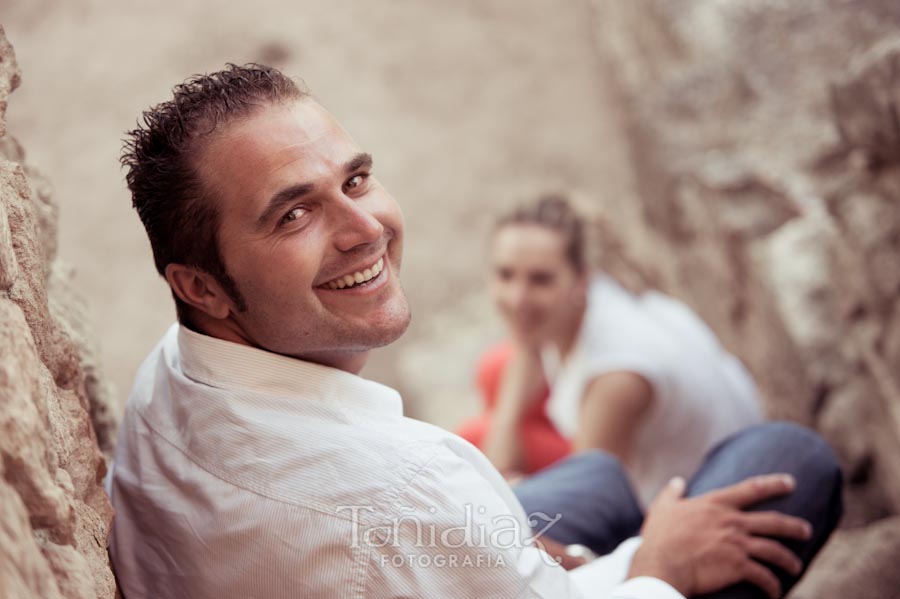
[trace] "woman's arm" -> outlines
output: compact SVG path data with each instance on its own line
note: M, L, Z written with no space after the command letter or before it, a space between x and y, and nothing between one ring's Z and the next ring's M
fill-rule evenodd
M485 454L499 471L507 478L517 477L525 467L520 432L520 424L527 409L537 400L545 385L542 362L537 348L516 344L504 371L499 390L496 408L490 421L483 445Z
M647 413L653 401L653 388L645 378L633 372L621 371L601 375L588 382L580 407L580 423L573 442L573 452L589 449L600 449L615 455L624 462L628 460L635 436L642 419Z

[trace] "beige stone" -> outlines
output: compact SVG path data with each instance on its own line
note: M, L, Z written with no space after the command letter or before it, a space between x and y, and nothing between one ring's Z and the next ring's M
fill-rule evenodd
M4 481L0 479L0 504L3 508L0 512L0 596L13 598L40 597L46 599L62 599L59 586L48 562L43 556L28 519L28 510L17 492Z
M874 164L895 164L900 162L900 40L888 38L878 44L867 53L857 57L850 69L832 85L832 96L836 124L845 144L863 151L867 159Z
M85 323L84 308L71 288L69 273L56 259L56 211L46 179L24 163L24 150L10 137L0 139L0 220L0 471L0 597L83 599L113 598L117 593L106 550L112 517L111 505L101 485L107 462L100 449L112 450L115 415ZM9 92L19 83L14 55L0 28L0 135L5 132L3 114Z
M99 353L91 331L87 324L89 320L87 307L84 301L75 291L73 287L74 274L70 266L59 260L55 260L48 281L48 296L50 312L67 337L74 340L78 353L79 366L83 375L83 395L87 400L87 408L100 449L108 456L111 456L116 434L118 420L121 414L121 405L116 399L113 387L104 377L100 363Z
M0 25L0 137L3 137L6 132L6 121L5 116L7 105L7 100L10 93L17 88L21 80L20 73L13 48L6 38L2 25Z
M18 266L12 244L12 238L5 207L0 202L0 291L7 291L12 287L18 276Z
M900 209L900 8L891 0L847 4L838 0L799 0L788 2L689 0L593 0L597 52L622 100L621 109L631 153L641 218L614 222L640 268L654 267L656 285L690 303L711 324L727 347L742 357L758 380L770 414L815 426L835 447L847 479L845 526L857 528L840 533L794 597L893 597L898 586L888 564L896 561L896 516L900 511L900 308Z
M869 527L839 531L829 542L816 560L810 572L791 593L793 599L854 598L867 599L890 599L897 596L900 585L900 571L897 567L897 557L900 553L900 517L895 516L884 519Z

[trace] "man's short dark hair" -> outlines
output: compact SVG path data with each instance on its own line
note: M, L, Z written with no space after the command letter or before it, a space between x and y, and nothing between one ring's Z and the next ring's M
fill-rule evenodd
M260 107L308 97L309 93L296 82L273 68L257 64L236 65L228 64L224 70L210 74L193 76L173 89L173 98L144 112L137 128L127 133L120 162L128 169L126 178L134 206L147 232L157 271L164 277L167 264L175 263L191 266L213 275L240 310L246 310L246 303L235 282L229 275L223 262L218 241L220 214L211 192L201 180L195 159L204 142L220 125L251 114ZM179 321L190 326L188 307L174 293Z

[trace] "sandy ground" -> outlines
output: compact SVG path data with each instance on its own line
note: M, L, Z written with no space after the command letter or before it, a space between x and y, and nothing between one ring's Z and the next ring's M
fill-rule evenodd
M414 323L404 339L376 353L365 374L402 390L409 413L450 428L477 409L470 376L476 354L503 333L484 293L484 237L494 214L542 189L576 189L591 197L626 198L629 190L627 163L614 111L592 43L591 12L586 2L549 0L455 1L264 0L252 3L160 0L151 2L0 0L0 16L23 72L23 86L10 98L9 129L24 145L31 163L50 175L61 211L60 252L75 267L78 289L88 298L107 374L124 400L138 364L175 317L166 285L154 272L147 240L132 208L117 160L122 136L145 108L168 97L170 88L192 73L216 70L226 62L264 61L303 78L315 94L376 157L376 174L402 204L408 224L403 278L414 312Z

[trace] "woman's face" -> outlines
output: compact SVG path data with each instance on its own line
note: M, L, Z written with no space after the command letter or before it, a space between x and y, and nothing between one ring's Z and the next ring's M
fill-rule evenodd
M495 232L491 246L490 290L494 301L511 330L513 337L522 342L530 344L541 344L550 341L563 332L586 299L586 276L578 273L565 254L565 240L561 234L549 228L532 224L512 224L503 226Z

